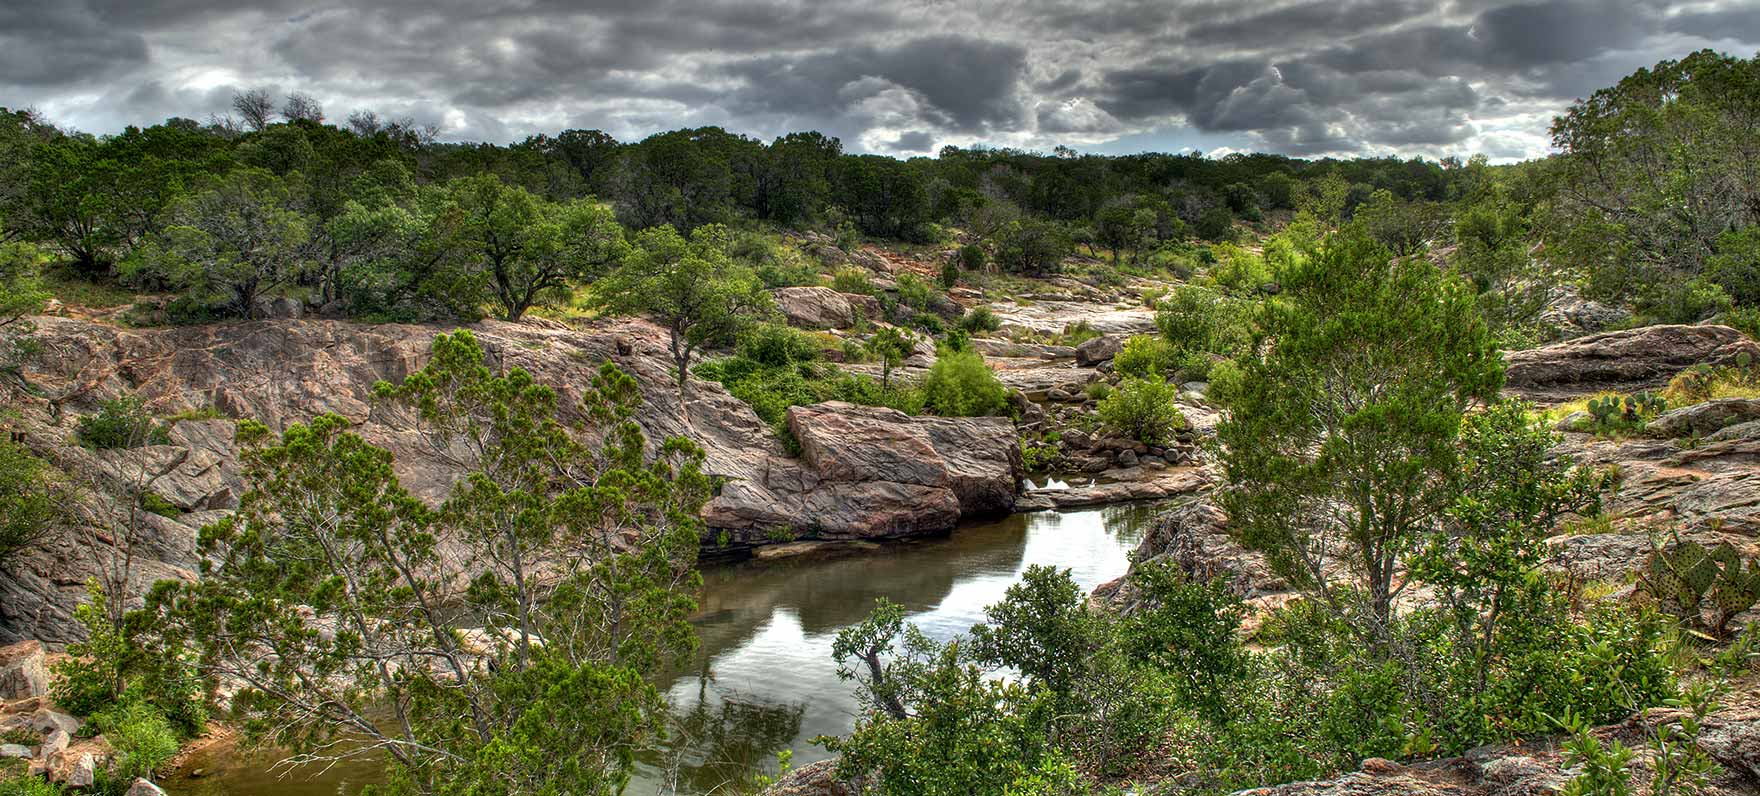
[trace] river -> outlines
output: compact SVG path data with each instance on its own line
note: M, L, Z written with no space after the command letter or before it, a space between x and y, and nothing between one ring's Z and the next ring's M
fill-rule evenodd
M757 773L774 773L778 752L788 749L796 766L827 756L811 739L849 732L859 710L852 684L838 680L830 651L837 632L864 619L877 597L903 604L912 622L940 641L969 630L1031 564L1067 568L1084 590L1122 575L1152 507L1132 505L1021 515L963 526L946 537L905 542L847 556L707 566L697 626L702 645L692 668L673 677L668 690L677 723L668 747L647 754L627 792L633 796L732 794L743 792ZM196 796L349 796L381 778L376 764L360 761L322 771L268 772L269 758L220 750L191 759L184 770L206 769L200 778L179 777L166 782L169 793Z

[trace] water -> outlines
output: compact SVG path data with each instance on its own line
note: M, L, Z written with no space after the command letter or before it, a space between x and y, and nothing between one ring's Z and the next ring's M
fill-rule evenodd
M646 755L628 792L634 795L739 793L758 772L773 772L778 751L790 749L796 766L827 756L811 739L850 731L859 708L851 684L838 680L830 651L838 631L862 620L881 596L905 606L910 620L935 639L948 640L981 620L984 607L998 601L1030 564L1052 565L1068 569L1084 590L1124 574L1149 506L1113 507L1022 515L963 527L946 538L909 542L839 557L708 567L697 625L702 646L692 668L674 677L667 691L675 710L674 738L667 748ZM207 767L210 776L171 783L175 794L246 796L350 796L381 777L374 763L358 762L321 772L266 773L270 759L218 752L193 759L188 767Z

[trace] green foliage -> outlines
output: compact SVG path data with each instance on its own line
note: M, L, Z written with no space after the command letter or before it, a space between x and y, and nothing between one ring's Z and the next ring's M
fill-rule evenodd
M997 317L988 305L979 305L968 311L960 320L959 328L969 333L973 334L998 331L1002 325L1001 319Z
M1385 249L1355 228L1330 237L1317 256L1286 276L1283 295L1267 304L1259 320L1264 335L1276 344L1239 358L1240 376L1213 394L1230 411L1217 432L1217 451L1232 489L1222 497L1234 533L1246 546L1263 551L1279 574L1337 604L1339 598L1322 572L1324 534L1342 533L1357 583L1369 604L1359 627L1365 638L1384 644L1395 592L1395 572L1424 529L1442 515L1452 497L1460 421L1470 405L1493 399L1502 381L1501 359L1474 304L1472 292L1425 261L1392 260ZM1334 526L1316 526L1315 517L1336 517Z
M144 608L130 611L114 601L95 580L88 584L89 600L76 608L75 617L86 630L86 640L67 645L67 656L54 664L51 696L58 705L78 716L95 716L135 704L161 721L169 721L179 735L190 738L201 733L208 718L203 689L197 673L195 651L185 646L167 622L163 613L164 587L155 587Z
M118 778L125 782L138 778L152 779L154 774L177 753L180 747L178 735L166 718L150 705L137 701L127 701L93 716L93 723L116 751L115 767Z
M839 755L838 770L842 777L872 776L874 792L894 796L951 796L981 792L1015 792L1036 787L1040 779L1058 766L1044 766L1051 745L1043 724L1049 703L1020 684L990 679L978 667L961 663L961 644L936 645L914 626L904 624L902 608L882 599L869 619L840 633L833 647L841 678L858 681L864 703L874 708L847 737L819 739L828 750Z
M1213 248L1216 260L1208 273L1210 283L1231 294L1242 295L1255 293L1272 281L1273 275L1263 258L1243 248L1230 244L1223 244Z
M61 786L49 782L42 777L28 774L22 774L15 776L6 776L0 771L0 796L63 796L64 792Z
M1148 335L1138 335L1128 338L1112 361L1115 372L1127 378L1149 378L1162 379L1173 376L1179 369L1178 351L1163 337Z
M187 292L187 299L233 316L258 317L259 303L275 291L295 283L314 268L310 251L313 235L311 221L294 207L294 189L283 179L263 170L242 169L213 181L209 187L181 198L167 210L171 220L162 232L147 241L123 266L122 278L137 283L159 283Z
M1175 432L1184 427L1184 418L1174 403L1179 388L1158 376L1147 378L1127 378L1110 394L1100 401L1096 409L1097 416L1106 428L1123 436L1152 445L1164 445L1173 441Z
M959 249L957 257L960 267L967 271L981 271L988 265L988 257L984 249L976 244L966 244Z
M1030 276L1043 276L1061 271L1062 260L1072 252L1073 247L1066 233L1057 225L1051 222L1029 219L1023 219L1011 223L1000 233L996 243L995 260L1005 272Z
M1236 357L1248 352L1253 340L1253 306L1241 300L1225 297L1203 287L1184 285L1175 288L1158 302L1157 327L1173 349L1172 359L1184 379L1205 380L1216 360Z
M21 446L9 441L0 441L0 571L17 554L31 548L54 532L66 519L67 496L49 465Z
M556 298L577 281L596 278L623 259L628 250L621 230L610 207L590 200L550 203L489 173L458 179L447 185L450 203L459 217L458 243L474 267L486 275L492 296L506 320L518 320L530 307Z
M1179 703L1192 708L1209 721L1225 722L1230 713L1230 697L1251 674L1251 662L1238 633L1245 612L1241 601L1221 579L1201 583L1163 561L1136 567L1130 575L1130 585L1138 591L1140 605L1120 623L1121 642L1125 653L1165 674Z
M882 388L889 388L891 370L899 365L914 349L914 342L910 334L895 327L887 327L877 331L864 343L867 352L877 358L882 364Z
M651 678L694 649L695 555L703 531L697 514L713 485L701 470L702 450L681 437L664 441L650 453L633 415L641 396L635 380L607 362L584 391L580 428L564 426L556 393L518 369L495 374L468 330L436 337L430 363L397 385L380 384L375 393L411 425L404 431L449 454L465 474L442 504L431 509L400 487L390 454L347 431L347 421L329 414L276 435L257 423L241 424L248 489L234 515L202 530L203 579L173 587L175 624L190 643L201 644L208 673L243 685L232 705L246 734L298 752L319 753L344 736L386 747L398 791L494 792L515 780L539 791L610 794L622 788L634 763L633 750L660 732L666 711ZM457 542L457 549L441 554L439 539Z
M687 240L670 227L651 228L636 236L634 251L620 268L594 285L595 293L608 311L616 314L648 316L667 329L681 397L688 394L688 372L697 348L705 343L730 340L749 321L767 311L771 301L761 282L727 255L727 230L715 224L697 228Z
M1057 465L1061 459L1061 449L1053 442L1022 437L1019 442L1023 469L1029 472L1044 472Z
M23 317L41 311L51 294L43 286L40 269L44 258L38 249L29 243L0 240L0 329L19 322Z
M867 272L859 269L840 269L833 275L832 288L838 292L851 294L868 295L873 295L878 291L869 278Z
M1008 391L980 355L970 350L952 351L944 349L931 368L922 385L923 405L925 409L941 416L974 416L1007 415L1010 410Z
M1548 242L1548 254L1588 273L1591 298L1636 298L1642 312L1658 319L1693 322L1729 298L1720 284L1746 291L1744 266L1759 190L1747 176L1753 156L1744 149L1753 87L1760 78L1760 58L1742 59L1704 50L1639 71L1575 104L1552 124L1553 145L1565 155L1557 161L1559 209L1554 215L1561 232Z
M170 431L164 425L156 423L139 398L134 396L120 396L102 402L98 412L79 418L76 435L81 444L89 448L101 450L135 448L149 445L168 444Z

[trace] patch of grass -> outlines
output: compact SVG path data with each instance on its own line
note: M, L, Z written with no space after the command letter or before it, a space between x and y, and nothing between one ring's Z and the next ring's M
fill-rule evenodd
M179 517L183 514L183 510L155 492L145 490L141 495L141 507L148 512L161 516L174 519Z
M1561 531L1566 534L1575 536L1584 535L1596 535L1624 533L1625 531L1616 525L1617 516L1606 512L1602 512L1594 515L1579 517L1569 520L1562 524Z
M43 275L43 285L55 298L67 306L99 310L112 309L131 304L138 298L135 293L113 282L95 281L61 268L50 268Z
M0 733L0 743L13 744L28 746L35 746L43 742L43 736L34 730L24 727L16 727Z

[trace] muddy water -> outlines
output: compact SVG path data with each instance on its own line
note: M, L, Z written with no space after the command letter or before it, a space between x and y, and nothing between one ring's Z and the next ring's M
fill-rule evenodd
M829 650L839 630L863 620L876 598L885 597L906 607L910 620L939 640L967 631L1030 564L1054 565L1071 570L1073 578L1085 589L1122 575L1150 508L1122 506L1014 516L961 528L948 537L900 544L849 556L709 567L704 571L705 588L697 623L702 646L692 668L675 676L667 689L676 716L672 742L646 756L628 792L635 795L741 793L756 774L774 771L778 751L789 749L796 765L825 757L812 738L848 732L859 708L850 684L838 680ZM382 777L377 764L362 761L321 771L268 772L272 759L220 751L194 759L186 769L205 768L205 776L167 782L171 794L250 796L351 796Z

